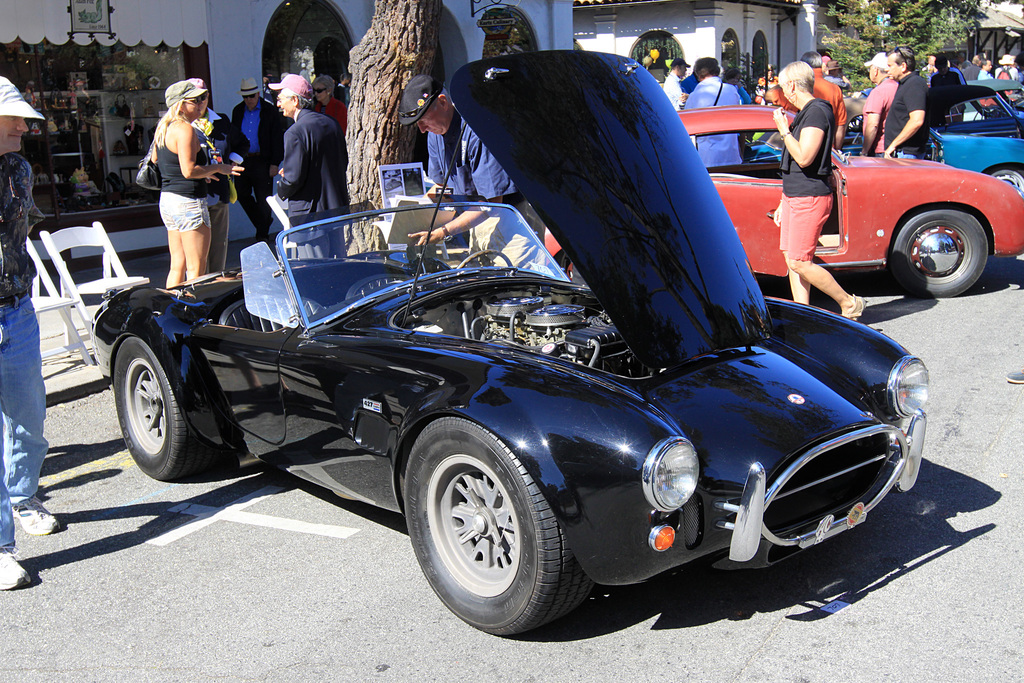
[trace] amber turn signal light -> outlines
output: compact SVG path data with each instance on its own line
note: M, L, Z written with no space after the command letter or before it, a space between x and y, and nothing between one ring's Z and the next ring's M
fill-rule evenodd
M655 551L662 552L667 550L673 545L675 538L675 530L670 526L662 525L653 528L650 533L649 538L649 544Z

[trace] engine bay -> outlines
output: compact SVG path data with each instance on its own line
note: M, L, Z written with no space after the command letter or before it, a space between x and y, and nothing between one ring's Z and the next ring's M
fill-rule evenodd
M429 302L414 309L408 327L415 330L455 336L492 343L510 345L550 357L559 358L627 377L641 377L650 375L651 371L640 363L628 348L619 332L594 296L585 290L558 292L547 285L468 296L448 297L444 303Z

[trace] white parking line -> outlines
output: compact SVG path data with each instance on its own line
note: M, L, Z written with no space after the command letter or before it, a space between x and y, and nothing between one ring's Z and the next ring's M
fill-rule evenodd
M201 529L217 521L226 521L345 539L358 532L358 529L340 526L309 523L289 519L254 513L244 512L243 509L270 497L283 489L277 487L266 487L239 499L233 503L219 508L195 504L183 504L173 507L169 511L195 516L196 519L168 532L147 541L148 544L163 546Z

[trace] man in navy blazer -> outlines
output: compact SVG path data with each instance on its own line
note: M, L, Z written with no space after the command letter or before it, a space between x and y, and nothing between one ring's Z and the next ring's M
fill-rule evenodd
M243 133L249 142L249 151L244 156L243 173L235 179L238 200L255 228L257 240L268 241L270 227L273 220L271 210L265 199L273 192L273 177L277 175L283 155L283 133L281 116L275 107L260 98L260 90L253 78L242 79L240 92L244 100L233 109L231 123Z
M279 92L278 104L284 114L296 122L284 134L285 149L277 192L280 197L288 200L288 214L290 218L346 207L349 203L346 173L348 159L344 133L335 119L312 110L313 94L311 84L301 75L289 74L279 83L270 83L270 88Z

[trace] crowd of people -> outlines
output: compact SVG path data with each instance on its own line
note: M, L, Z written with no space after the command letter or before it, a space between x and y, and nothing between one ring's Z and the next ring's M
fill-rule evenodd
M863 65L872 86L855 95L861 100L849 100L851 85L837 61L815 51L804 52L799 61L787 65L777 77L769 64L766 75L758 79L752 103L779 107L773 116L780 136L783 195L773 217L781 232L780 247L786 260L794 301L808 303L811 286L834 298L846 318L859 318L864 308L863 300L844 291L827 271L813 262L815 246L832 208L831 149L844 149L849 115L846 102L862 112L862 155L920 159L926 158L929 133L925 120L928 89L990 78L1024 80L1024 56L1003 55L994 74L992 61L979 54L969 63L953 64L947 55L928 56L927 64L919 69L915 50L902 46L878 53ZM720 66L714 58L697 59L692 70L683 58L675 58L662 88L676 110L749 103L741 93L742 85L736 68L719 78ZM698 155L708 168L740 164L739 135L705 135L695 142Z
M229 205L237 200L254 226L256 241L269 241L273 215L267 199L276 191L278 197L288 202L289 219L348 205L345 133L347 126L347 105L335 97L336 84L329 76L321 75L312 82L299 74L285 74L279 82L272 82L272 75L266 74L261 88L253 78L242 79L239 91L242 100L228 117L211 108L209 90L201 79L194 78L172 84L165 92L167 111L158 124L150 153L161 172L160 213L166 228L171 259L166 284L169 288L226 266L229 225Z

